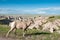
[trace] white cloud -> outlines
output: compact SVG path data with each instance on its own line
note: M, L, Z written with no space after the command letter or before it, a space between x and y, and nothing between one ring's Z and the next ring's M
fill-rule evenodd
M39 8L36 10L50 10L52 8Z
M37 12L37 14L46 14L46 12L44 11L39 11L41 12Z
M34 10L37 10L45 11L48 10L60 10L60 7L49 7L45 8L38 8Z
M52 8L55 10L60 10L60 7L54 7L56 8Z
M49 13L54 14L56 14L59 10L60 12L60 7L50 7L46 8L42 8L32 9L25 10L27 9L21 10L23 9L18 10L20 9L16 9L6 8L0 8L0 13L24 13L25 15L25 13L38 14L51 14Z

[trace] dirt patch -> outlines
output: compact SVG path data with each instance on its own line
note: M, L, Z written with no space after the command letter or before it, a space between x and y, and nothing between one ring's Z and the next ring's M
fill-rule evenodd
M19 39L12 38L0 37L0 40L17 40Z

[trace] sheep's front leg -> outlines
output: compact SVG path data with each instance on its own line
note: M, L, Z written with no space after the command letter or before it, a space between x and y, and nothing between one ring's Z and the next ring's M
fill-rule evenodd
M35 26L38 31L40 30L39 27L39 25L37 25Z
M42 31L46 30L45 26L42 30Z
M53 32L53 28L50 28L50 30L49 30L52 34Z
M13 31L16 36L16 27Z
M7 38L8 36L9 35L11 31L13 31L14 28L11 28L6 35Z

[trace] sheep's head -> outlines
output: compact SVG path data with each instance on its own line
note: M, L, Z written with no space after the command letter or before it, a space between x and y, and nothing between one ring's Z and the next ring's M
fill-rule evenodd
M30 23L34 23L34 20L31 18L29 18Z

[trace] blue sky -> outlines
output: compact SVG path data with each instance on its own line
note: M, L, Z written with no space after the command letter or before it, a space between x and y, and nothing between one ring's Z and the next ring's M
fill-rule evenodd
M27 14L25 13L32 14L60 14L60 0L0 0L0 14L13 14L11 13L16 14Z

